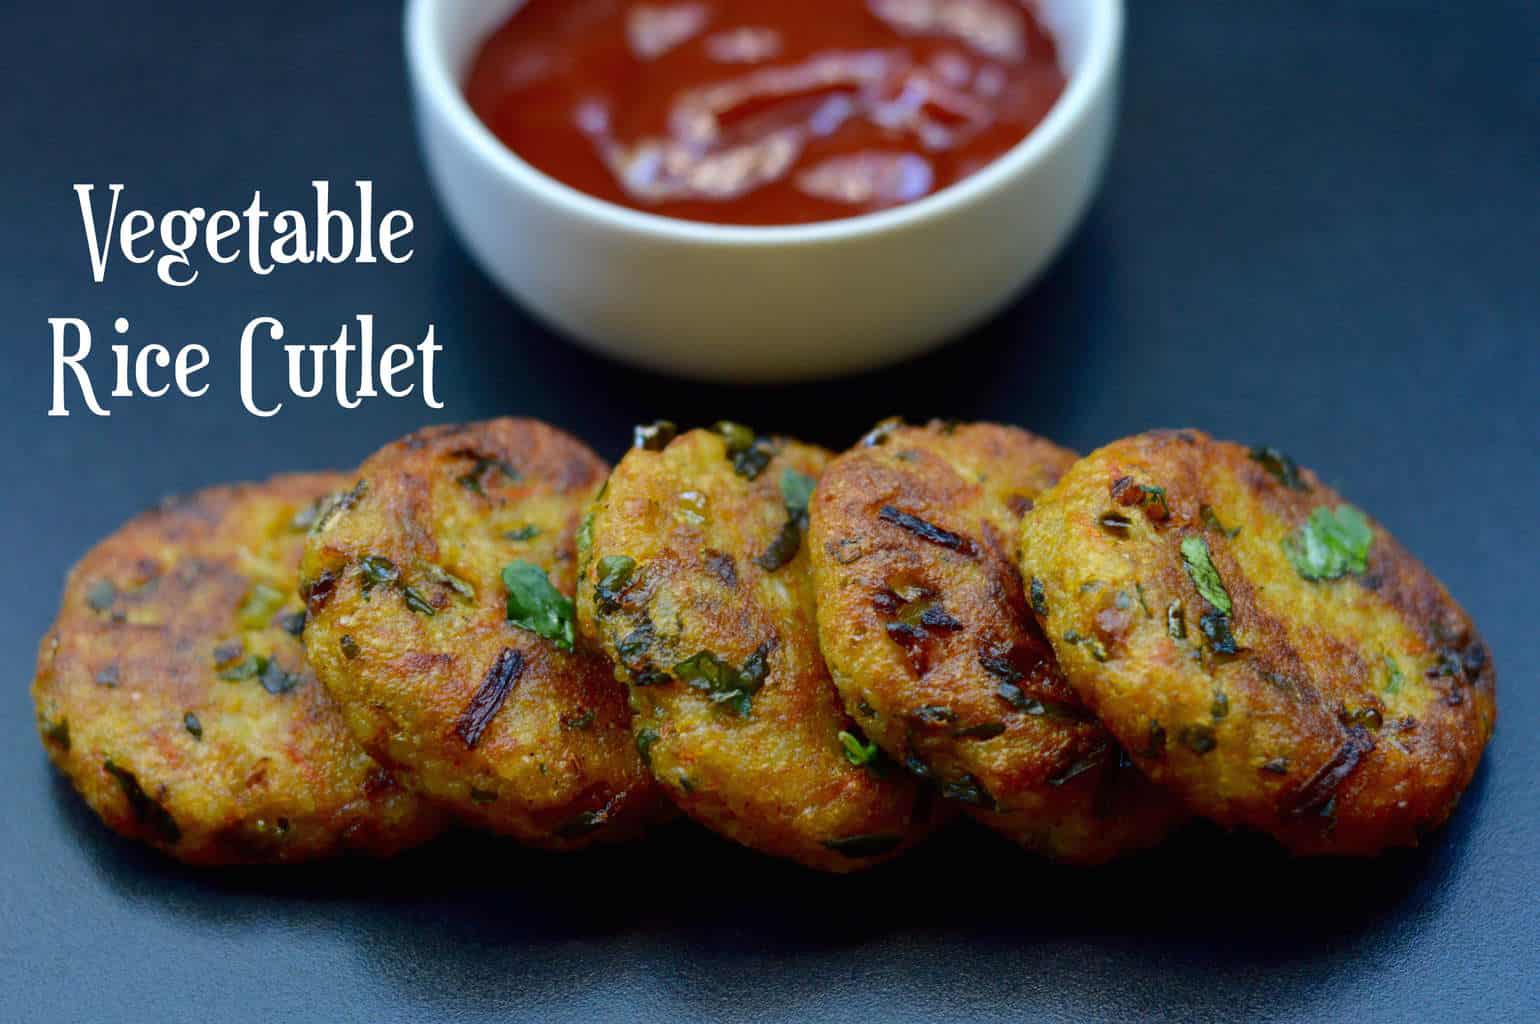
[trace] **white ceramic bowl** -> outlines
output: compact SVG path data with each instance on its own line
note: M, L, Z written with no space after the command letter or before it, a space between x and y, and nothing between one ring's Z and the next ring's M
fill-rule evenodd
M1018 145L976 174L921 200L886 211L808 226L740 227L708 225L633 211L574 190L536 170L504 146L474 114L463 97L462 78L481 41L515 9L520 0L409 0L406 13L406 52L419 132L431 177L453 225L484 271L522 305L583 344L629 362L695 377L772 381L837 374L902 359L956 336L999 309L1050 261L1086 209L1103 170L1113 131L1123 21L1122 0L1036 0L1039 15L1057 41L1068 87L1045 120Z

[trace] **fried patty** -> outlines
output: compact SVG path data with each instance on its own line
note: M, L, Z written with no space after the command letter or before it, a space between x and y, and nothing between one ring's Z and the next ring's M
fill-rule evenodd
M807 545L803 543L808 496L829 457L826 451L785 439L758 437L742 426L723 424L713 431L694 430L665 445L656 434L648 443L663 450L632 449L617 466L588 523L579 593L579 625L614 659L617 677L629 685L639 745L672 798L692 818L746 846L823 870L848 872L894 855L925 832L932 816L929 795L900 772L863 754L867 742L844 710L819 651Z
M1036 851L1067 862L1100 862L1159 841L1179 816L1174 800L1145 780L1063 680L1050 647L1032 617L1016 563L1021 517L1076 459L1074 454L1022 430L989 424L907 426L888 420L825 469L813 502L809 536L822 648L849 713L889 756L935 784L985 825Z
M408 785L476 824L540 847L563 849L633 836L666 806L634 747L625 696L602 659L573 649L574 537L584 507L604 480L607 466L584 445L554 428L531 420L501 419L475 424L425 429L381 449L361 466L357 484L324 514L309 535L300 576L311 619L304 638L313 665L364 747Z
M1170 787L1196 811L1224 825L1262 829L1299 854L1373 854L1387 847L1410 845L1446 820L1477 767L1495 720L1495 671L1476 627L1437 579L1377 524L1280 452L1218 441L1191 430L1153 432L1118 441L1077 462L1024 519L1021 570L1044 595L1036 610L1070 682L1152 778Z
M68 578L60 614L41 644L33 692L44 746L51 758L108 826L192 864L293 862L350 851L384 856L435 834L441 817L365 754L307 664L299 636L307 621L297 591L297 569L307 522L324 496L348 482L337 474L279 476L265 483L217 487L171 501L131 521L88 553Z

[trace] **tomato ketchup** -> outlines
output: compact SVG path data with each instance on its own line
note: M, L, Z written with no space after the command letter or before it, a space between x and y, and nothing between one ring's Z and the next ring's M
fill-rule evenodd
M671 217L727 224L784 225L838 219L915 201L972 174L1014 146L1040 122L1065 88L1054 42L1035 17L1030 0L686 0L674 3L638 3L621 0L528 0L481 46L464 85L469 105L496 136L529 164L569 186L616 204Z

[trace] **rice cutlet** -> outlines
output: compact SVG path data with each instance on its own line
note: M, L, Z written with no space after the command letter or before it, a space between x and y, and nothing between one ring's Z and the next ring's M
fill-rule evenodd
M1070 682L1150 777L1169 787L1195 811L1223 825L1261 829L1298 854L1367 854L1411 844L1446 820L1474 774L1496 718L1494 665L1477 628L1438 580L1378 524L1279 451L1217 441L1195 430L1149 432L1112 443L1073 465L1023 520L1022 573L1043 599L1034 606Z
M593 511L586 533L578 600L580 627L614 660L616 677L627 683L636 713L637 740L658 779L685 814L741 844L821 870L850 872L895 855L929 831L933 817L930 794L899 772L855 753L867 743L843 708L818 648L813 591L805 535L807 501L829 456L824 450L782 438L763 437L738 424L723 424L670 439L666 428L642 432L641 443L621 460Z
M93 548L69 575L58 619L42 641L33 691L44 748L108 827L192 864L295 862L347 852L388 855L437 833L443 816L405 789L358 745L307 663L299 636L307 621L297 590L297 568L305 530L324 497L349 482L339 474L283 475L263 483L215 487L170 501L132 520Z
M983 824L1036 852L1067 862L1096 863L1154 844L1184 815L1175 801L1144 778L1066 683L1030 610L1016 563L1021 517L1076 459L1073 453L1020 429L986 423L909 425L887 420L827 468L813 497L810 539L823 651L849 712L889 758L936 785Z
M571 598L575 582L575 534L585 505L602 484L608 468L591 450L565 433L533 420L500 419L465 425L427 428L386 446L361 465L357 484L318 522L308 538L300 577L312 619L304 637L312 662L358 740L407 784L472 823L532 845L560 850L632 838L669 809L636 751L624 694L603 659L575 647Z

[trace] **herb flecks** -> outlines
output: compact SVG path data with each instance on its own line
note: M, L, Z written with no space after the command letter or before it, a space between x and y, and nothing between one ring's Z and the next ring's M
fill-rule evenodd
M803 534L808 526L808 508L816 482L814 478L794 469L785 469L779 483L787 516L785 524L764 553L754 559L755 563L768 572L774 572L792 561L800 548Z
M1182 540L1180 547L1186 572L1202 597L1219 613L1226 616L1230 615L1233 609L1233 603L1217 569L1214 565L1208 543L1202 536L1193 533Z
M407 607L415 613L430 617L436 614L437 609L422 593L412 586L406 586L402 588L403 600Z
M317 499L295 512L287 526L290 531L296 533L304 533L309 531L319 518L324 507L330 499L329 495Z
M302 678L299 674L284 670L275 658L270 658L257 678L263 687L268 693L276 696L290 692L298 686Z
M729 421L720 421L712 427L712 431L724 439L727 456L737 474L744 479L752 481L760 475L774 457L774 448L769 440L757 436L751 428Z
M1389 654L1382 655L1387 671L1387 676L1384 691L1387 695L1395 695L1400 692L1404 684L1404 676L1397 663Z
M1211 649L1217 653L1231 655L1239 653L1241 648L1233 636L1230 617L1217 611L1210 611L1200 617L1200 628L1209 641Z
M457 595L467 600L475 600L475 590L471 584L459 577L449 572L437 564L424 562L420 564L419 568L422 575L432 582L448 589Z
M996 695L1013 709L1034 717L1048 717L1072 721L1089 721L1093 718L1088 710L1074 704L1059 701L1045 700L1030 696L1014 682L1002 681L996 687ZM972 738L989 738L978 734L979 726L953 734L961 737L973 732Z
M963 623L947 612L938 599L927 590L920 589L913 598L896 608L896 620L885 623L885 631L904 651L916 675L923 677L929 670L933 645L944 635L957 632L963 628Z
M1013 709L1034 716L1044 716L1051 710L1044 702L1028 695L1019 684L1025 675L1005 658L980 654L979 661L980 666L1000 680L996 685L995 695Z
M943 780L941 790L943 797L971 806L993 810L997 805L995 800L984 785L973 774L965 774L958 778Z
M596 565L597 578L595 586L595 596L601 610L614 611L619 607L623 593L632 583L637 565L635 559L624 555L611 555L600 559Z
M218 673L218 678L224 681L241 681L258 677L265 672L269 663L269 658L264 655L253 654L238 663L224 669Z
M1107 662L1109 655L1104 643L1098 637L1082 635L1078 630L1071 629L1065 632L1062 636L1063 641L1070 644L1083 646L1092 655L1093 659L1099 662Z
M183 721L185 730L197 740L202 740L204 733L203 727L200 718L193 712L189 711L184 714Z
M1437 653L1437 662L1424 674L1428 678L1448 677L1473 686L1480 675L1488 659L1487 651L1481 644L1471 644L1462 649L1454 648L1441 649Z
M816 487L816 478L795 469L788 468L782 473L779 486L788 515L800 520L806 522L812 495Z
M502 579L507 591L507 620L514 625L531 631L551 641L564 651L572 651L574 644L574 603L553 586L544 570L529 562L520 560L511 563L502 570Z
M617 657L623 667L635 673L645 670L648 666L648 655L657 637L655 628L650 620L645 621L620 639L616 645Z
M840 730L837 735L845 757L850 764L856 767L871 767L881 755L877 745L850 731Z
M884 505L879 512L879 519L899 527L932 544L974 558L978 557L980 551L972 540L962 535L946 530L912 514L904 512L893 505Z
M724 552L707 550L704 554L704 563L707 570L724 586L730 589L738 588L739 580L736 564L732 555Z
M494 661L470 702L456 721L455 730L468 749L474 749L490 723L502 706L524 669L524 659L520 651L505 647Z
M635 744L639 757L645 767L651 768L652 763L651 751L653 747L661 737L657 730L649 727L645 727L636 731Z
M1049 609L1043 584L1041 580L1035 576L1030 579L1029 588L1030 605L1034 613L1046 619L1049 615Z
M245 651L245 645L240 639L217 644L212 653L212 659L216 668L226 668L241 658Z
M918 722L925 725L939 725L955 723L957 719L956 713L950 708L944 705L929 704L919 707L911 716Z
M990 721L956 730L952 734L954 738L981 741L992 739L1004 734L1006 727L1004 723L999 721Z
M1214 729L1208 726L1195 724L1185 727L1180 734L1181 743L1195 754L1202 755L1208 754L1218 747L1218 743Z
M494 472L501 473L509 482L517 482L522 478L517 469L506 461L495 456L477 455L470 453L462 453L474 458L474 464L468 472L455 479L460 486L482 497L486 497L484 486L488 479L488 474Z
M1339 714L1339 721L1346 725L1357 725L1373 731L1379 731L1383 726L1383 714L1380 709L1372 706L1365 706L1351 709L1344 707Z
M361 588L366 598L370 595L374 588L381 586L393 586L400 578L399 568L390 559L376 555L366 555L359 562L360 575L362 579Z
M170 846L180 842L181 832L173 817L166 809L147 794L133 772L119 766L109 759L103 762L103 769L116 780L137 822L146 828L158 840Z
M1308 486L1301 477L1298 466L1293 459L1276 448L1264 446L1250 448L1249 457L1258 463L1288 489L1299 491L1309 490Z
M1344 504L1332 509L1322 505L1313 510L1306 522L1282 541L1283 549L1291 564L1302 578L1312 582L1338 579L1350 573L1361 575L1367 571L1369 553L1373 540L1373 532L1364 514L1351 505Z
M991 674L1006 683L1013 684L1018 683L1024 675L1008 658L996 653L979 653L978 664Z
M393 561L382 556L370 554L359 560L360 587L363 597L368 601L376 588L385 587L399 591L406 606L413 612L427 616L435 615L437 609L417 588L406 584L400 569ZM435 565L424 570L436 582L444 583L462 594L471 588Z
M319 534L327 530L336 517L355 508L368 492L369 488L367 479L359 479L350 490L335 493L323 500L323 504L310 528L312 532Z
M687 685L707 695L711 703L728 708L741 717L749 717L751 709L752 698L763 684L768 672L768 657L774 645L767 641L759 646L745 661L741 668L734 667L710 651L701 651L673 666L673 675Z
M117 595L117 590L114 584L109 580L101 579L92 583L86 593L86 604L94 611L100 613L110 610L114 603Z

